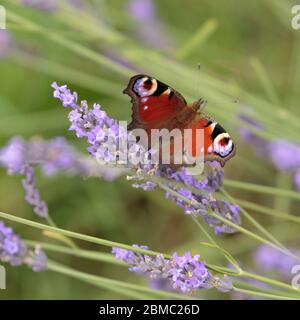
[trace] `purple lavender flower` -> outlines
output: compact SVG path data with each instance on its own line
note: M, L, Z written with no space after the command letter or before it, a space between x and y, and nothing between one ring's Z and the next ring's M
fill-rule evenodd
M86 138L90 146L88 150L97 160L100 164L111 164L116 165L121 163L129 168L141 168L142 165L145 170L146 166L150 171L153 167L148 167L150 160L146 162L149 157L149 152L144 149L140 144L136 143L136 138L115 120L109 117L101 108L101 106L95 103L90 109L86 101L81 101L80 106L77 102L77 94L72 92L65 86L59 87L55 82L51 85L54 89L54 97L59 99L64 107L68 107L72 109L69 114L69 119L71 123L70 130L75 131L77 137L82 138Z
M222 186L224 178L224 170L221 166L219 162L215 161L212 161L208 163L207 168L205 173L206 173L207 184L204 189L207 193L212 193L216 191Z
M26 160L26 148L25 143L23 139L18 137L16 137L11 139L7 146L6 146L0 150L0 164L8 169L8 172L12 174L21 172L25 164Z
M20 236L14 233L12 229L8 227L0 220L0 261L9 263L13 266L18 266L24 264L28 265L32 270L37 272L45 269L47 264L47 257L44 252L40 249L36 248L34 252L29 250L27 246Z
M66 107L70 107L72 108L76 106L77 101L78 97L76 92L71 93L71 92L67 87L66 85L61 86L59 87L55 81L52 85L52 88L54 88L54 91L53 96L58 99L61 100L63 106Z
M157 278L159 279L150 278L149 281L149 287L156 290L168 291L172 292L176 291L172 286L169 280L164 278Z
M116 255L116 258L121 260L130 265L129 270L141 274L146 274L152 279L167 279L174 289L178 289L184 293L188 293L195 290L203 288L216 288L222 292L226 292L232 290L232 284L229 279L221 279L218 277L211 274L206 267L204 262L199 261L200 256L198 255L193 256L188 252L179 257L175 252L170 259L166 259L160 254L155 256L151 256L117 248L113 248L112 252ZM138 248L148 249L148 247L144 246L133 245L133 247Z
M179 197L176 197L173 193L169 192L166 193L166 197L174 201L179 207L183 208L186 214L195 214L203 217L205 222L211 227L213 228L216 234L225 233L234 233L235 229L222 222L216 218L210 215L210 211L213 211L217 214L229 220L237 225L241 223L241 219L239 213L240 207L229 202L214 199L212 195L213 192L219 189L222 184L224 176L224 172L219 163L213 162L209 162L206 170L204 179L200 180L193 176L188 174L186 168L183 168L175 172L168 168L164 169L160 174L165 177L167 177L183 184L189 187L191 186L195 189L199 189L199 194L184 187L176 188L178 189L171 188L178 193L194 203L195 204L189 204Z
M175 171L168 167L163 167L161 170L161 175L165 177L181 183L187 186L190 186L200 190L204 190L206 189L208 185L208 180L206 176L203 180L199 180L194 176L188 173L186 168L184 167L177 171Z
M262 245L255 251L254 258L257 266L262 269L268 271L276 271L287 277L291 275L291 270L294 265L299 264L297 259L280 252L272 247L266 245ZM289 250L296 253L294 249Z
M39 247L35 247L34 251L31 251L27 258L26 259L27 264L31 267L34 272L40 272L46 269L47 265L47 256L43 250Z
M227 201L215 200L209 202L210 208L217 214L237 225L241 225L241 219L239 214L240 208L238 205L235 205ZM208 214L204 215L204 219L208 225L212 227L214 230L215 234L220 235L218 234L225 233L232 233L236 232L236 230L214 217L213 217Z
M278 140L271 143L270 142L269 149L270 157L273 163L278 170L285 171L293 171L299 168L300 168L300 146L298 145L285 140Z
M41 198L36 184L34 167L39 165L43 174L47 176L52 176L60 172L66 172L73 175L75 174L87 177L89 176L102 177L110 182L125 171L114 167L109 170L100 165L91 157L81 155L63 138L59 137L48 140L44 140L40 138L34 138L27 142L19 136L11 139L7 145L0 150L0 165L6 168L10 174L19 174L25 176L22 182L25 193L25 200L34 207L34 212L39 216L44 218L48 216L48 209L46 203Z
M7 30L3 29L1 29L0 32L0 59L6 57L8 54L11 48L12 43L10 34Z
M134 183L133 182L132 187L136 188L140 188L144 190L145 191L151 191L157 187L157 184L154 182L150 181L146 181L142 183ZM129 177L128 179L130 179Z
M47 218L48 216L48 207L46 203L41 199L40 194L37 188L36 183L34 169L30 166L25 166L22 173L23 173L25 177L22 182L24 190L25 190L25 199L29 205L30 204L34 209L34 211L39 217L43 218Z
M205 266L204 262L199 261L200 256L198 255L192 256L190 252L186 252L183 256L178 256L175 252L170 260L171 267L168 272L172 278L173 284L173 288L177 289L178 288L185 293L191 291L195 289L204 288L212 288L211 280L212 276Z
M52 176L63 171L75 175L92 176L103 177L108 180L112 180L123 172L122 170L108 170L102 166L101 166L92 158L81 154L69 143L62 137L57 137L47 140L35 137L28 141L26 141L19 137L14 137L9 142L9 143L0 150L0 165L7 168L10 174L20 173L25 165L40 165L43 174L47 176Z
M188 203L184 200L170 192L166 192L166 197L174 201L179 207L183 208L186 214L192 214L201 216L208 225L214 229L215 234L226 233L232 233L236 232L236 230L211 215L210 212L212 211L218 215L229 220L233 223L238 225L242 222L239 214L240 208L238 205L231 204L230 202L219 200L214 199L211 194L196 194L193 192L184 188L180 188L176 190L181 196L183 196L192 202L192 204Z

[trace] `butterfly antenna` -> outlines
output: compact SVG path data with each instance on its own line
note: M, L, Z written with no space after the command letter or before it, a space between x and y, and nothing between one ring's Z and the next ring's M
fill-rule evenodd
M199 62L197 65L198 72L197 83L197 93L196 91L198 98L200 95L200 78L201 66Z
M197 68L199 72L198 74L197 85L197 95L199 98L200 94L200 75L201 67L200 63L198 63ZM200 97L197 104L199 105L199 111L202 111L205 107L207 103L207 101L201 98Z

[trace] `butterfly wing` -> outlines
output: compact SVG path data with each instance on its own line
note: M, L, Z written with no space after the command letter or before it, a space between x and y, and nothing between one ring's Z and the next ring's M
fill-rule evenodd
M131 78L127 87L123 92L129 95L133 104L132 122L129 124L128 129L140 128L149 129L166 127L166 121L170 122L173 119L180 113L187 104L185 99L181 94L164 83L152 77L143 74L139 74Z
M152 77L143 74L139 74L131 78L127 87L123 92L129 95L133 104L132 109L132 121L127 128L130 130L140 128L145 129L150 134L151 129L167 129L171 130L177 128L181 130L192 128L192 155L195 156L199 148L196 137L196 129L204 129L204 155L205 161L217 161L223 166L235 154L236 148L228 133L218 123L211 120L202 113L196 113L204 103L201 100L189 105L181 94L164 83Z
M218 123L211 120L202 114L200 112L195 119L195 120L191 126L192 130L200 129L204 129L204 155L205 161L212 161L217 160L223 167L227 161L234 156L236 151L236 147L227 131ZM195 141L193 139L192 151L194 156L196 148Z

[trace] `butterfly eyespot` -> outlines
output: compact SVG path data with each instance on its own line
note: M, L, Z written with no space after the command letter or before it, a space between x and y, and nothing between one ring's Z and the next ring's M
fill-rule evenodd
M153 80L149 79L147 79L147 80L143 82L143 88L146 90L151 90L153 84Z
M225 137L219 141L219 144L222 146L227 146L230 140L230 138L229 137Z
M228 133L222 133L217 136L214 141L214 152L222 157L225 157L231 153L233 149L233 144L231 139Z
M157 87L157 82L155 79L147 78L149 77L144 77L137 80L136 81L133 87L133 90L141 97L150 96L156 91Z

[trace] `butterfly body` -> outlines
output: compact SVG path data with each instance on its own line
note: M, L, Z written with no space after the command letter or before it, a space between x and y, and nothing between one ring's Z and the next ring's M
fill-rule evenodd
M188 104L182 95L178 92L162 82L154 78L147 75L140 74L131 78L124 92L130 96L133 104L132 122L128 126L128 130L139 129L144 129L148 135L148 146L151 141L151 130L156 129L166 129L170 131L177 129L182 133L186 129L191 129L192 156L196 156L197 145L196 144L196 135L197 129L202 129L204 136L204 143L203 147L205 161L211 161L216 160L223 166L235 153L235 147L229 135L218 123L211 120L200 111L204 101L202 100L197 101L192 104ZM170 143L172 154L172 146L176 141ZM181 134L178 139L183 139ZM176 135L173 139L177 140Z

